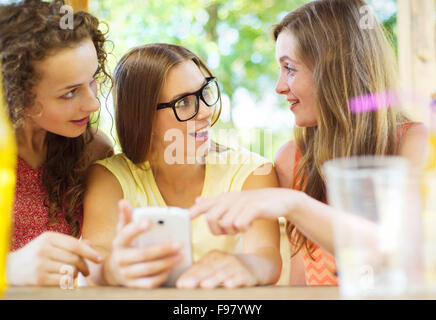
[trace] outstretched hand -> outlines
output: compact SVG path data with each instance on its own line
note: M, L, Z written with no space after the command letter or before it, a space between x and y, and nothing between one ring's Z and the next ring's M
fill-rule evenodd
M244 232L249 229L254 220L259 219L265 219L274 220L280 217L286 217L294 210L298 210L303 200L303 194L299 191L283 188L264 188L266 189L246 190L248 191L224 193L216 197L207 199L203 198L197 198L196 202L190 209L191 220L202 214L204 214L209 225L211 232L216 235L227 234L233 235L239 232Z

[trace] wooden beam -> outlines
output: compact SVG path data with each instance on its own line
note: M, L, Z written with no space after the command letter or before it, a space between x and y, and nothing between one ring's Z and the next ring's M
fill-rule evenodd
M75 12L80 11L89 11L89 0L67 0L64 2L68 5L72 6Z
M435 41L436 43L434 18L435 10L435 0L398 0L398 46L400 81L400 86L403 91L408 94L412 92L416 95L425 97L424 101L406 101L406 108L413 120L422 121L428 124L429 118L429 108L430 98L436 91L436 56Z

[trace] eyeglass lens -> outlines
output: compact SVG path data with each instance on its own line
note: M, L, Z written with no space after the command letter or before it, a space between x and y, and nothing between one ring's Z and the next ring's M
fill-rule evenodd
M198 109L198 96L194 94L187 96L180 100L176 102L175 107L176 112L178 117L182 120L188 119L192 117L197 113ZM216 104L219 98L218 89L216 81L211 81L204 87L200 94L203 101L210 107Z

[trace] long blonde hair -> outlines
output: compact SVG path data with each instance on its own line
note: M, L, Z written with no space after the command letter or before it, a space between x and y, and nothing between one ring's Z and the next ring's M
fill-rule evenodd
M369 112L352 113L349 107L350 99L376 93L387 93L396 88L397 83L395 56L382 27L374 17L373 24L368 28L362 28L361 22L363 17L359 10L367 4L360 0L320 0L308 3L286 15L274 29L275 41L281 32L290 32L297 41L297 53L301 60L312 70L315 81L315 99L317 114L317 127L295 127L294 134L297 147L302 154L293 181L293 188L300 189L317 200L326 201L325 178L321 168L323 163L333 158L357 155L376 155L395 154L397 147L396 127L399 122L407 120L397 108L385 107ZM304 245L310 256L313 243L306 238L295 226L288 222L287 232L294 249L294 256Z

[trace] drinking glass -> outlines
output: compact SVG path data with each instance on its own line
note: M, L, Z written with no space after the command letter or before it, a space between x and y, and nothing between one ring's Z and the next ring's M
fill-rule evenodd
M337 261L340 293L345 297L353 298L385 296L393 296L405 293L407 286L406 267L403 253L404 237L407 203L407 190L409 171L407 159L394 156L358 156L347 158L340 158L327 161L323 166L326 179L328 203L339 210L333 220L333 226L335 241L335 255Z

